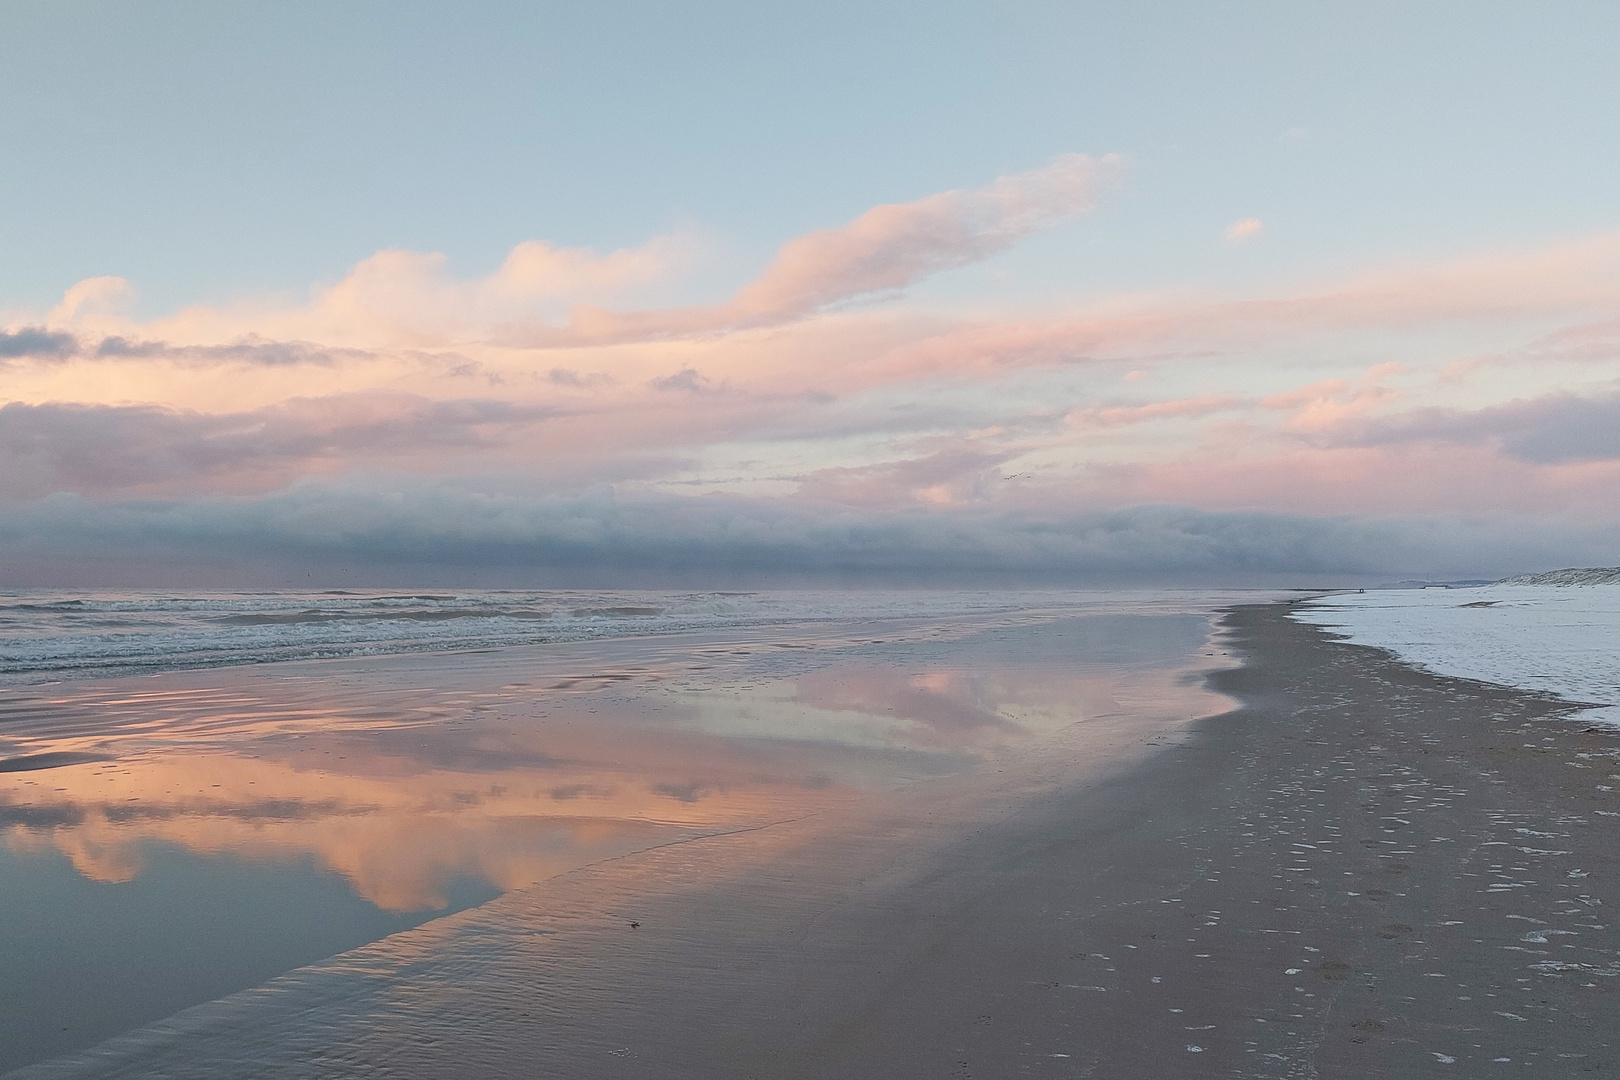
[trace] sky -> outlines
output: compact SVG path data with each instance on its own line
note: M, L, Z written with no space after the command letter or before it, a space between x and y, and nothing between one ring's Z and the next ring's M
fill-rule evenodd
M1601 3L713 3L0 3L0 585L456 583L519 585L1313 583L1478 577L1620 560L1620 89L1610 60L1620 9Z

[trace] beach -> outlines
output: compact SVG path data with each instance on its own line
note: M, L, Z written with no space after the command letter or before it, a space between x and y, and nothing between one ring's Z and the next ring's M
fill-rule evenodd
M541 881L15 1074L19 1077L389 1076L760 1077L1238 1076L1250 1077L1600 1074L1615 1067L1616 935L1604 918L1619 900L1620 736L1570 721L1570 703L1424 672L1291 619L1286 603L1233 606L1208 646L1187 650L1189 623L1159 625L1130 648L1108 645L1149 624L1047 618L983 627L942 646L915 635L885 657L911 681L863 684L926 710L963 696L913 697L927 650L941 667L1001 672L998 707L932 726L933 744L911 735L909 778L827 768L812 798L752 804L627 851L586 857ZM986 752L986 716L1008 716L1022 686L1024 734ZM1099 661L1054 683L1054 673L1090 648Z
M829 3L61 3L13 0L0 39L11 166L0 179L0 889L0 1080L1335 1080L1620 1074L1620 331L1619 149L1619 4L1451 4Z

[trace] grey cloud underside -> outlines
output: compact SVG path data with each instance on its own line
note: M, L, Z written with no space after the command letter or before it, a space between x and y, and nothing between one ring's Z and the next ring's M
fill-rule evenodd
M234 414L214 415L146 406L11 403L0 408L0 498L34 498L54 492L109 493L242 476L268 477L278 488L288 472L318 461L407 454L434 449L473 449L498 443L505 433L552 415L549 410L497 401L469 400L437 402L406 395L376 393L293 400L270 408Z
M342 362L372 359L377 355L369 350L330 347L306 341L276 341L252 335L234 342L217 345L175 345L170 343L113 336L87 341L71 333L26 327L12 331L0 331L0 360L30 360L57 363L78 359L104 361L158 359L201 366L232 363L272 367L302 365L331 366Z
M809 497L841 502L885 504L921 488L944 485L954 488L957 494L981 499L993 495L995 486L1002 480L1001 464L1019 455L1017 450L990 452L964 447L954 447L912 459L859 467L836 467L816 471L797 478L801 484L801 493Z
M682 391L690 393L702 393L710 386L709 380L694 368L686 367L676 373L666 377L654 379L651 384L655 389L663 391Z
M1303 583L1287 577L1494 576L1560 562L1603 560L1612 544L1608 535L1585 535L1543 522L1522 528L1498 521L1487 532L1465 522L1397 522L1144 507L1107 513L1049 515L933 511L881 512L762 499L497 496L426 484L389 491L331 483L310 483L261 498L101 503L63 495L9 507L0 522L0 542L11 557L4 571L17 584L35 583L92 565L123 581L169 567L189 582L199 566L235 567L244 581L273 567L306 569L316 579L341 568L351 576L551 584L651 585L732 581L751 584L878 580L932 584L1138 581Z
M155 358L202 364L235 362L264 366L316 365L329 366L345 360L371 359L375 354L366 350L329 347L305 341L275 341L252 336L230 344L202 346L178 346L159 341L132 340L114 336L106 338L86 353L100 359L134 359Z
M1472 412L1438 409L1417 410L1350 429L1337 440L1340 444L1369 446L1426 441L1474 444L1496 441L1506 455L1531 464L1543 464L1620 459L1620 393L1593 397L1560 395L1517 401Z
M495 399L431 400L401 393L369 392L296 399L262 409L219 415L149 406L13 403L0 408L0 498L34 498L60 491L97 495L271 491L287 484L298 474L392 462L406 469L428 463L442 470L448 461L503 446L528 426L566 413L562 407L518 404ZM738 394L712 418L713 434L770 440L819 439L854 434L942 431L965 426L962 411L871 405L830 413L815 402L806 413L804 398L757 399ZM899 487L986 480L1011 452L985 452L950 439L947 447L910 460L794 476L813 496L864 501L891 499ZM604 457L593 463L571 462L570 474L577 483L642 480L694 468L678 441ZM526 471L548 472L547 462L534 460Z
M0 331L0 359L40 358L45 359L64 359L79 353L79 341L71 334L49 331L42 328L31 328L25 327L14 331Z

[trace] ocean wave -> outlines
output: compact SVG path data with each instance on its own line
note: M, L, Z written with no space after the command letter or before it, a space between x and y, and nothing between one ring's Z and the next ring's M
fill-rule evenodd
M310 610L288 613L226 615L216 619L219 624L241 626L264 626L316 624L344 621L400 621L437 622L460 619L509 619L535 621L552 619L556 613L548 609L489 610L485 609L428 609L424 610L341 611ZM649 613L657 612L648 608Z
M489 648L591 638L849 620L863 621L1019 611L1035 607L1098 602L1098 593L1009 592L833 591L460 590L441 592L329 590L161 594L131 591L81 592L34 590L0 593L0 684L155 672L161 670L415 652Z

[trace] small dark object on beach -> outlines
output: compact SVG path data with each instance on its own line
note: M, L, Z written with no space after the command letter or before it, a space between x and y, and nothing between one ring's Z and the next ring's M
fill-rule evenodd
M629 923L631 929L636 929L640 928L641 924L637 921L633 921Z

